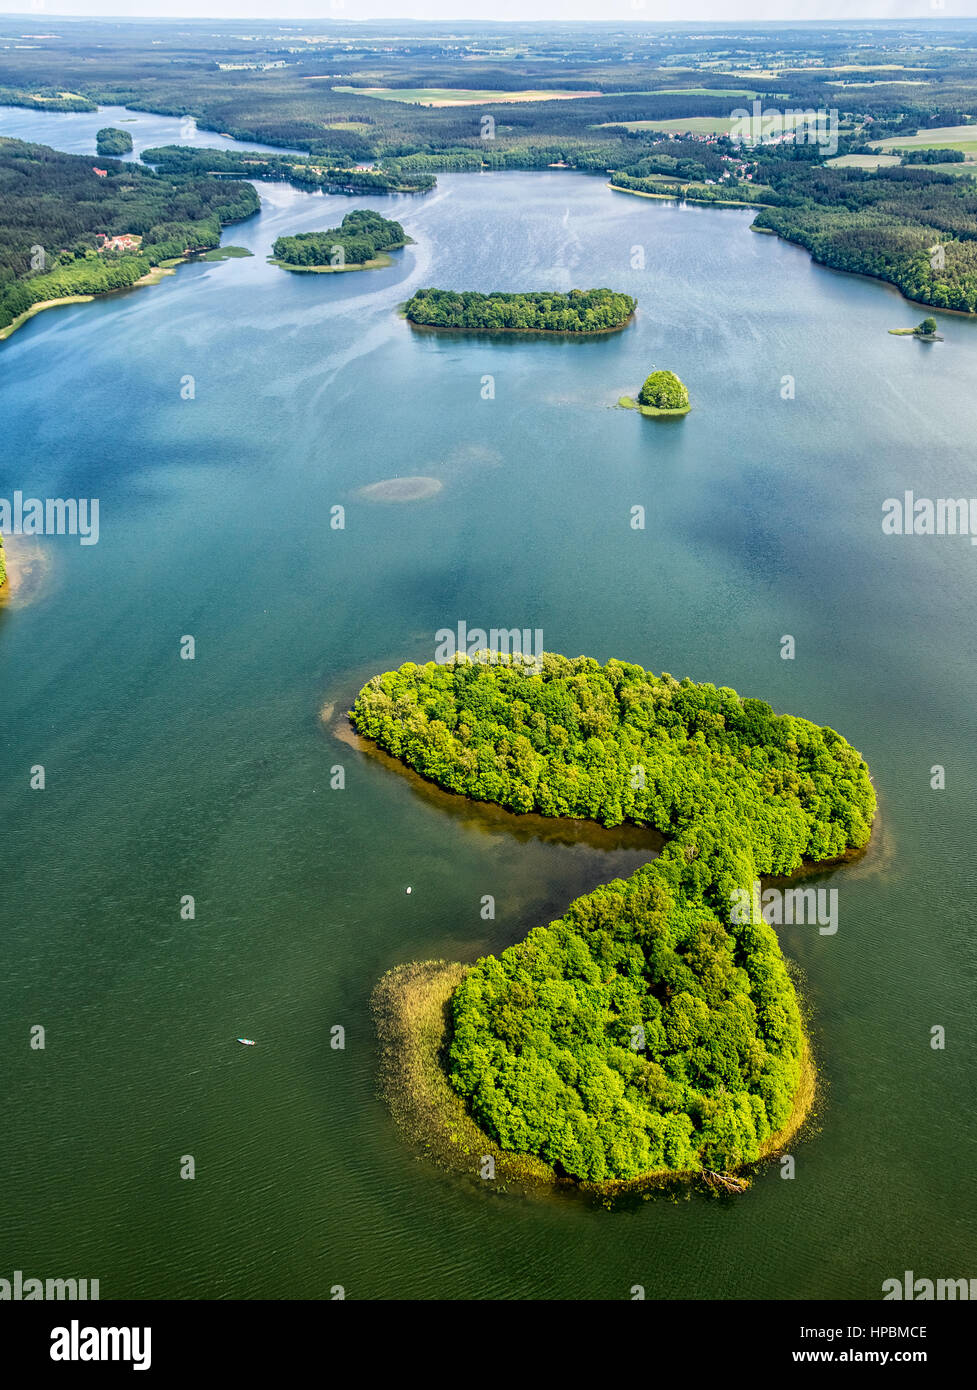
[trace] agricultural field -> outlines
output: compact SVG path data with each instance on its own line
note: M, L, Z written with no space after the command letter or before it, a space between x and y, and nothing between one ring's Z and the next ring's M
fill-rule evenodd
M600 129L609 126L621 127L634 131L646 130L663 132L705 134L728 134L733 119L729 116L701 116L662 120L640 120L600 123L593 128Z
M358 88L350 86L335 86L331 90L341 93L372 97L382 100L434 107L443 107L578 99L603 96L601 91L573 91L527 90L523 91L475 90L460 88ZM316 81L320 78L310 77L305 80Z
M922 148L959 149L967 153L977 153L977 123L973 124L939 127L920 130L915 136L896 136L882 140L872 147L882 151L911 147Z
M898 167L902 161L898 155L880 154L851 154L828 159L826 165L832 168L857 168L873 170L888 167Z

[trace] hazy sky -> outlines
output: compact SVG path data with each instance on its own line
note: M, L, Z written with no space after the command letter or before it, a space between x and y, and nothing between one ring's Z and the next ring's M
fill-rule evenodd
M759 20L770 22L835 19L944 19L977 15L977 0L0 0L0 13L28 15L35 20L47 15L189 18L218 18L332 20L397 19L410 18L444 21L579 20L677 22L724 22Z

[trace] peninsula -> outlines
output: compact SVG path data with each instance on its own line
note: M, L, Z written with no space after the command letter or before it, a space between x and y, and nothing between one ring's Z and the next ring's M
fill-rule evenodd
M426 327L498 332L544 332L560 334L597 334L619 330L629 323L635 311L636 301L628 295L606 289L572 290L565 294L553 291L484 294L472 291L457 292L430 288L420 290L406 303L404 314L411 323Z
M190 174L215 178L236 177L247 179L286 181L301 189L351 195L365 195L407 193L426 193L436 187L436 178L428 172L405 172L398 169L360 168L347 163L339 166L332 160L320 157L270 154L222 149L200 149L177 145L146 148L140 154L141 160L165 174Z
M252 216L261 206L251 183L211 181L183 175L161 176L132 163L109 163L105 169L93 164L91 157L67 155L38 144L0 137L0 339L5 338L40 309L154 281L180 261L198 251L217 248L224 225Z
M537 667L517 657L406 665L369 680L349 713L353 727L385 751L447 791L525 813L647 826L669 838L657 860L574 901L560 920L533 928L524 941L467 967L440 961L404 967L383 979L376 995L388 1096L435 1152L497 1153L511 1175L564 1178L600 1187L666 1176L731 1174L779 1148L802 1123L813 1096L813 1073L796 993L765 907L759 910L759 879L849 858L869 841L876 800L865 762L839 734L723 688L651 674L638 665L546 654Z

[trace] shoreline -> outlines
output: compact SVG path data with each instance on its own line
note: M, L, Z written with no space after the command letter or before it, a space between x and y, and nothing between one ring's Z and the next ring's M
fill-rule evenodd
M352 264L333 265L297 265L272 256L267 257L268 263L293 272L302 273L340 273L373 269L386 268L394 264L391 253L416 244L414 238L406 237L402 242L379 248L376 256L364 262Z
M304 266L294 265L273 257L268 257L268 263L295 273L341 273L386 268L394 264L390 255L386 252L381 252L377 257L358 264L347 264L336 266L312 265Z
M219 247L194 249L189 254L162 261L130 285L118 287L92 294L74 295L38 302L12 321L6 328L0 330L0 342L6 341L21 327L37 314L53 308L102 300L140 288L156 285L167 275L172 275L180 265L193 263L198 257L203 258L209 250L219 250Z
M481 1159L490 1155L495 1160L496 1181L504 1190L510 1182L522 1189L553 1189L605 1198L696 1181L711 1187L705 1170L655 1170L631 1179L588 1184L560 1174L540 1157L501 1149L472 1118L461 1095L451 1086L445 1066L450 1027L449 1002L452 994L471 967L455 962L435 960L406 963L388 970L376 985L370 1000L380 1046L379 1089L402 1136L440 1166L475 1179ZM782 1153L812 1115L818 1088L817 1070L807 1029L803 1023L798 1085L786 1124L759 1145L759 1157L731 1171L738 1175L753 1175L760 1165Z
M718 207L761 208L774 206L759 202L722 199L697 198L693 195L669 193L654 193L641 190L625 188L609 182L606 186L614 191L657 200L663 200L681 202L691 202L701 206Z
M4 329L0 330L0 341L6 341L21 327L37 314L46 310L69 305L87 303L108 298L113 295L129 292L134 289L155 285L166 275L174 274L177 265L189 263L192 258L188 256L162 262L130 285L115 288L95 294L68 296L52 300L40 301L32 306Z
M781 235L775 228L756 227L753 223L748 229L759 234L773 235L784 243L806 253L814 264L833 273L854 276L880 285L894 292L907 303L917 305L931 311L947 314L953 314L969 320L977 319L977 311L974 312L935 305L927 301L918 300L905 293L896 282L866 271L852 270L834 266L820 259L800 242Z
M691 403L687 407L672 409L664 409L643 405L635 398L628 396L623 396L618 399L617 406L629 410L636 410L644 416L651 418L658 418L681 417L686 415L692 410Z
M513 335L532 335L570 339L578 339L598 337L622 331L632 324L638 310L634 310L623 323L608 328L588 330L560 330L533 328L497 328L426 324L415 321L403 311L400 316L406 320L414 330L438 333L457 333L478 334L488 336Z
M11 337L16 331L37 314L46 310L61 306L91 302L98 296L92 295L75 295L51 300L39 301L13 320L6 328L0 330L0 341L4 341Z

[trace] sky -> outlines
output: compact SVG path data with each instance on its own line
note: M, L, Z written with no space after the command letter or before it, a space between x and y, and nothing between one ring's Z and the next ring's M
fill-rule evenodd
M943 19L977 16L977 0L0 0L0 13L28 15L34 20L49 15L128 17L255 19L348 20L418 19L440 21L465 20L471 23L526 21L702 22L723 23L880 19Z

